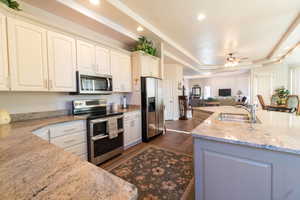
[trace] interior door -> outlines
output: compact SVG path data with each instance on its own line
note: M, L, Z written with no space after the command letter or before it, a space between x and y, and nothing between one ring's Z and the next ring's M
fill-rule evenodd
M6 28L6 17L0 14L0 41L1 39L0 48L0 90L9 90L8 83L8 69L7 52L7 47Z
M76 83L75 79L76 67L76 50L75 39L67 36L49 31L48 34L48 51L49 73L49 88L51 91L55 91L76 92Z
M174 95L173 86L174 84L172 80L163 80L163 96L165 108L164 113L165 120L174 120Z
M19 91L48 91L48 78L47 45L47 31L39 26L12 18L8 18L8 31L9 57L11 77L11 82L12 90Z

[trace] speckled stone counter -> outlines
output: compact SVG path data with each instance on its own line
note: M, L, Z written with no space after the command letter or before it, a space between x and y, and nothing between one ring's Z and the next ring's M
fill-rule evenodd
M261 123L254 124L252 129L249 123L234 122L226 121L219 121L218 118L219 113L248 113L244 109L228 106L222 106L220 107L206 107L192 108L197 111L197 109L213 113L211 116L193 130L192 131L192 136L211 140L244 145L276 151L287 152L289 153L300 154L300 117L294 114L261 110L257 110L257 116Z
M0 126L0 199L65 199L96 200L100 199L111 200L137 199L137 188L133 185L119 178L100 168L89 163L70 153L64 151L60 148L48 143L31 133L34 130L47 125L64 122L85 119L86 116L64 116L60 117L14 123L9 125L4 125Z

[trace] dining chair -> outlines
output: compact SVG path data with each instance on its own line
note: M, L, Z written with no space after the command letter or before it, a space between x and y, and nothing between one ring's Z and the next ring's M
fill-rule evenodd
M290 112L297 112L298 114L299 110L299 99L298 95L289 95L287 99L287 106L290 110Z
M277 95L272 95L271 100L271 105L276 105L278 100L279 100L279 96Z
M268 106L266 105L262 96L263 95L257 95L259 102L263 110L268 110Z

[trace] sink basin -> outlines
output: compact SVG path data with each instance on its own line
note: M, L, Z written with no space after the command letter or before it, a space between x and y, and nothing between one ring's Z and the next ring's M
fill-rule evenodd
M244 114L228 113L220 113L218 119L221 121L233 121L238 122L251 123L250 118L248 114Z

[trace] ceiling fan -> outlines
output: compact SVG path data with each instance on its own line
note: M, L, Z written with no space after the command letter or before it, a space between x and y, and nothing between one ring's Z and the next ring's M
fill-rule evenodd
M232 67L236 66L242 62L242 61L247 60L248 60L248 57L238 57L233 55L237 53L232 52L232 53L227 54L226 61L224 66L227 67Z

